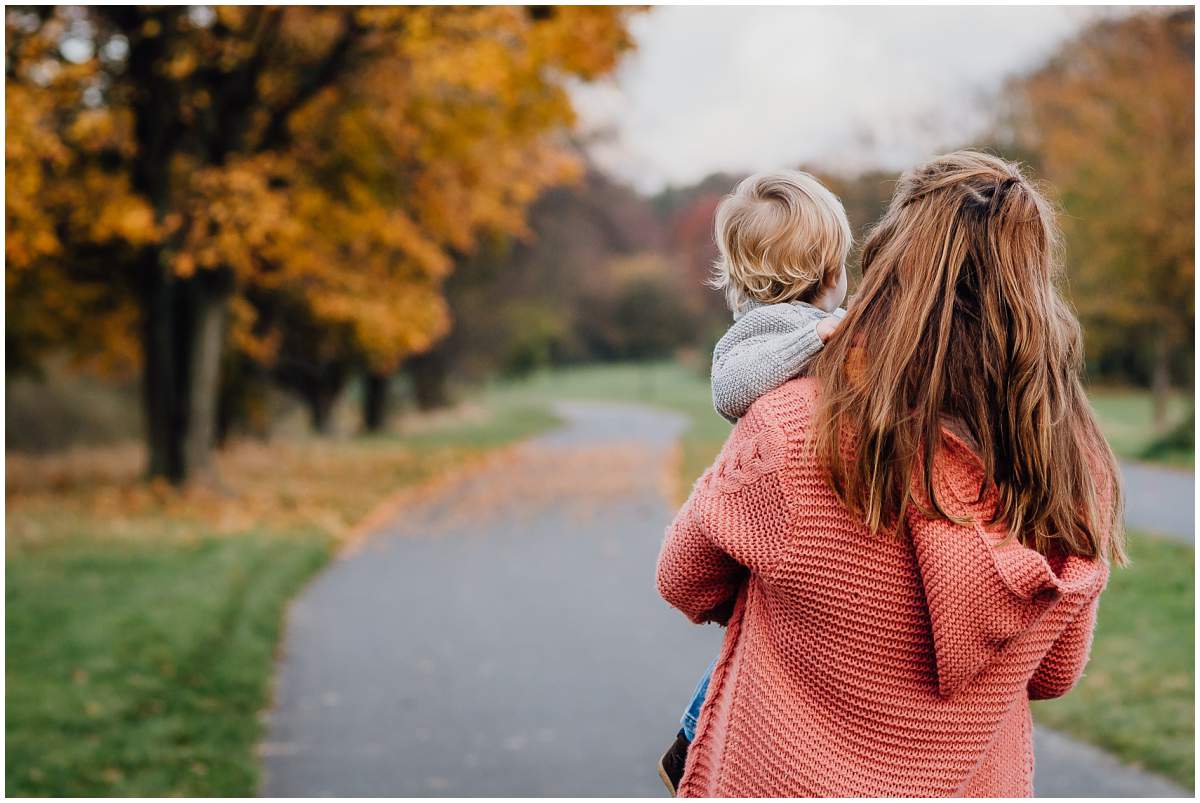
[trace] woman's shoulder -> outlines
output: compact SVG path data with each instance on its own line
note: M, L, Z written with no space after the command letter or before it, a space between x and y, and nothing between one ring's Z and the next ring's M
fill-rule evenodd
M749 460L776 471L794 458L799 451L796 447L804 441L816 397L816 381L809 378L799 378L790 381L758 398L737 422L717 463L724 463L730 455L737 455L736 462L742 466Z
M747 417L755 416L768 426L773 426L788 432L804 428L809 424L815 411L820 385L817 379L810 377L799 377L789 381L762 396L751 405L747 413Z

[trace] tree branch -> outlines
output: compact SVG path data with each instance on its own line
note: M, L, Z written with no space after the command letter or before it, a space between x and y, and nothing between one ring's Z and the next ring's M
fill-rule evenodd
M263 136L256 149L260 152L279 148L287 144L289 137L287 126L290 116L319 92L340 77L348 64L351 51L364 31L351 12L344 17L343 29L327 53L308 73L300 82L293 95L272 111Z

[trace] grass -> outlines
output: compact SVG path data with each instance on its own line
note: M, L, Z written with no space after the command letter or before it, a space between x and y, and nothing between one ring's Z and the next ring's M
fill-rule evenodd
M250 796L257 790L258 770L254 749L261 736L259 715L266 705L284 605L328 559L336 542L390 493L460 466L466 460L550 426L557 420L536 402L499 398L438 416L404 421L398 433L366 438L238 444L219 456L221 487L193 489L183 493L137 481L142 459L137 448L109 447L51 456L7 456L6 563L6 793L11 796Z
M182 543L63 543L39 553L9 560L6 593L7 680L6 794L47 796L252 795L257 777L253 748L259 737L257 714L267 698L272 657L284 604L328 557L330 540L319 532L278 534L248 533L232 537L202 537Z
M1075 690L1060 700L1036 703L1033 710L1041 722L1108 749L1127 761L1166 775L1190 789L1194 778L1193 668L1194 550L1190 547L1140 533L1130 534L1133 566L1116 570L1104 596L1091 660L1086 676ZM688 416L690 424L683 437L684 459L680 468L679 487L685 491L712 461L730 431L730 425L712 411L708 383L701 373L674 363L589 367L539 376L501 390L514 398L597 398L654 404L676 410ZM1093 399L1105 431L1119 453L1136 456L1149 442L1150 403L1148 397L1127 392L1100 392ZM1176 413L1186 414L1186 399L1176 399Z
M1040 722L1107 749L1123 759L1169 777L1190 790L1194 783L1194 550L1190 547L1135 532L1130 534L1133 565L1115 570L1102 599L1091 659L1081 682L1063 699L1033 703L1034 715Z
M1149 392L1137 390L1101 389L1092 390L1090 397L1100 423L1115 453L1120 457L1132 460L1142 460L1190 469L1194 467L1194 446L1188 443L1164 449L1154 449L1159 436L1153 424L1153 403ZM1168 407L1169 425L1174 426L1186 420L1191 409L1191 400L1183 393L1172 395Z

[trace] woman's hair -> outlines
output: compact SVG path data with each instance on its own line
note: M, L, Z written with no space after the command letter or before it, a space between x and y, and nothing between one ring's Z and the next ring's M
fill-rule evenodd
M724 291L730 308L735 313L744 312L753 301L766 304L813 299L822 288L836 284L852 243L851 231L841 201L812 175L799 171L788 170L754 175L741 181L730 195L722 200L716 211L715 236L719 252L710 286Z
M886 213L869 235L862 249L863 281L845 320L810 369L823 383L813 444L830 471L834 489L847 506L863 516L872 532L901 526L910 503L932 517L951 518L934 492L934 459L943 445L943 424L964 430L985 471L979 501L994 490L996 503L988 526L1001 524L1023 544L1045 554L1099 556L1124 564L1120 490L1115 459L1099 430L1081 383L1082 354L1080 325L1055 286L1060 272L1058 232L1052 207L1013 164L987 154L961 150L935 159L902 176Z

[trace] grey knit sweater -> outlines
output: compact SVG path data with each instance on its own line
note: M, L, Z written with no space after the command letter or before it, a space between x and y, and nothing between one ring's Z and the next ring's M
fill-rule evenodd
M756 399L802 373L810 359L824 346L816 331L816 324L825 317L843 317L846 310L838 308L831 314L802 301L782 304L757 305L740 315L715 347L711 373L713 401L716 411L732 423L742 417Z

